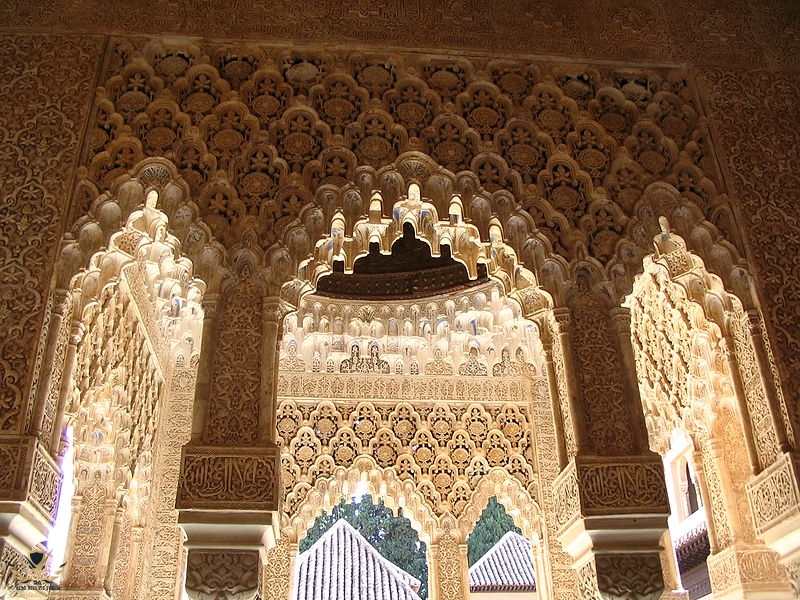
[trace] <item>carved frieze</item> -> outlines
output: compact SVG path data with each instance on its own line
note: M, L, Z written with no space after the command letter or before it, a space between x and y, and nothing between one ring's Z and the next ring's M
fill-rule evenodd
M185 446L183 453L181 471L182 475L176 502L178 509L231 509L272 511L277 510L280 501L279 486L279 450L274 447L237 447Z
M800 460L792 453L787 453L779 456L777 461L747 483L747 492L758 536L764 536L772 528L783 524L800 516L800 475Z
M664 479L662 463L657 455L645 456L595 458L578 455L556 479L555 488L557 522L561 533L578 518L608 515L643 514L667 516L670 511Z

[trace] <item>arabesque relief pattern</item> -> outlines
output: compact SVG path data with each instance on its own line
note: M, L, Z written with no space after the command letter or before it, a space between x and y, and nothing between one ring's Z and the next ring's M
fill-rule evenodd
M92 255L87 268L71 281L77 301L74 316L83 326L83 334L76 348L73 382L64 412L74 430L76 493L73 503L71 535L61 592L55 592L58 597L104 589L117 598L137 598L153 540L148 530L163 523L149 503L154 475L160 485L166 472L153 473L154 444L165 446L157 425L169 429L169 420L163 417L163 392L174 362L192 360L203 314L197 301L203 290L191 276L191 264L180 258L175 247L177 240L166 233L167 217L155 208L158 196L149 194L144 207L130 213L125 228L110 235L108 249ZM62 265L85 255L87 248L74 241L62 254ZM83 222L84 231L102 231L96 222L90 219ZM171 506L176 493L174 488L167 494ZM168 457L158 453L160 467ZM97 543L104 538L112 543ZM119 207L113 202L106 207Z
M800 382L800 347L796 333L800 324L798 314L793 308L800 283L792 258L799 250L796 229L800 216L796 204L786 200L795 195L800 182L797 178L798 156L793 150L797 141L797 131L787 116L797 112L800 81L797 74L788 72L772 73L754 72L745 74L722 69L704 69L700 75L709 96L711 111L710 116L719 131L719 144L737 193L736 201L741 208L743 220L749 230L754 266L759 274L758 289L765 306L766 329L778 361L769 361L776 370L774 377L783 379L784 388L776 384L776 394L782 395L783 390L797 390ZM787 392L786 401L791 419L786 427L798 431L798 395ZM789 443L794 448L797 441L792 438Z
M26 404L34 372L39 374L44 346L37 344L44 319L62 215L66 210L71 181L63 175L74 170L84 121L88 114L93 66L99 61L101 41L89 36L27 36L6 34L0 37L0 63L2 67L0 137L3 141L0 153L0 188L4 204L0 224L4 241L0 269L4 288L0 300L0 399L0 432L24 435L32 417L33 402ZM2 471L16 463L3 461Z
M350 493L357 479L363 476L390 506L403 506L424 539L434 541L457 521L459 531L469 531L491 495L498 495L508 508L526 515L532 505L544 508L520 524L542 538L542 519L548 519L554 499L550 483L559 472L550 396L538 325L519 316L519 307L502 296L500 284L491 281L453 295L414 301L354 303L313 295L304 297L298 310L285 317L279 364L277 430L282 452L284 498L282 536L301 537L314 518L340 495ZM577 598L572 563L553 537L545 538L538 557L549 571L541 580L542 589L552 589L562 598ZM461 559L443 570L453 569L460 579L449 584L461 588ZM431 560L440 561L440 550L432 546ZM519 492L508 494L513 480ZM477 396L484 399L480 404L469 401Z
M488 5L476 0L468 0L456 6L440 0L428 3L392 1L378 6L366 6L356 1L304 3L277 1L266 4L236 5L236 10L209 0L175 5L156 0L148 0L131 7L110 6L106 11L94 11L80 5L54 6L50 3L11 1L2 7L3 21L11 27L53 32L73 29L103 33L124 31L144 35L157 31L169 35L226 39L269 40L286 44L331 44L390 48L454 50L460 52L508 52L577 57L620 62L661 62L669 64L711 64L750 68L775 67L796 68L798 64L797 22L790 6L780 0L767 0L759 10L740 0L722 5L709 1L672 3L660 0L643 5L620 2L603 3L593 11L585 11L580 3L548 3L532 6L499 1Z
M459 194L465 222L476 229L479 243L491 243L494 218L516 259L507 261L499 250L493 261L526 267L559 307L567 306L578 264L591 263L603 300L613 307L629 292L663 214L725 288L740 296L748 320L725 341L738 363L728 367L733 389L740 369L754 446L725 459L762 468L769 478L751 490L755 497L787 501L768 492L794 473L784 452L794 447L797 399L782 391L797 388L791 296L798 285L791 269L794 217L783 193L799 186L791 174L793 139L794 75L703 70L721 156L714 157L700 96L691 75L675 69L614 67L485 58L459 59L404 53L289 51L273 46L112 38L109 43L71 205L67 208L73 163L94 73L75 70L100 56L100 38L4 36L8 108L0 121L5 140L3 196L13 202L2 227L8 240L1 317L13 325L3 344L3 431L34 434L53 452L65 411L86 433L81 465L107 478L115 507L100 525L119 528L118 565L106 581L121 597L135 595L130 584L151 567L135 566L138 540L135 531L142 518L174 523L167 505L171 484L151 503L145 480L172 455L149 424L168 394L172 358L163 339L177 334L155 313L175 322L187 303L172 304L171 285L158 302L147 270L180 272L178 256L190 255L200 276L217 295L236 252L248 245L261 261L254 268L273 297L311 256L337 213L349 234L367 211L373 190L381 189L387 209L417 180L440 215L448 215L454 192ZM729 18L748 9L737 3L719 9L692 2L667 18L664 6L620 8L604 26L570 6L509 21L512 10L447 10L452 33L435 44L485 49L530 47L516 43L535 36L538 50L575 56L601 48L600 55L760 66L792 61L793 29L773 7L756 19ZM145 187L158 188L163 227L175 235L166 266L154 245L143 270L131 269L115 292L101 286L87 294L101 304L90 307L63 297L69 278L101 249L146 199ZM279 18L260 19L254 6L235 15L276 37L295 35L297 19L325 18L326 27L312 32L350 41L361 31L339 26L350 18L368 26L368 44L398 38L398 23L412 24L427 36L426 21L434 12L409 6L286 8ZM1 466L36 464L39 473L0 471L1 488L24 493L28 480L45 482L33 494L51 518L59 472L38 446L3 437ZM121 22L139 28L153 14L147 4L87 14L12 4L9 23L60 28L78 18L84 31ZM747 234L768 313L762 324L749 291L750 281L738 271L744 249L715 159L722 158L753 227ZM574 354L561 355L555 345L550 382L556 382L565 442L559 467L578 452L584 427L572 417L567 397ZM224 38L231 32L213 9L188 17L180 9L159 7L164 31L189 27ZM122 335L122 326L135 332L117 368L93 368L88 344L100 355ZM44 310L62 214L69 232L52 310ZM748 438L748 421L738 430L738 407L726 416L721 454L731 439ZM94 441L108 435L134 440L131 456ZM738 548L733 560L755 572L761 558ZM765 509L756 529L772 524L796 505L789 501L786 511ZM748 348L762 372L772 370L765 390L759 391ZM149 226L152 215L140 214L151 241L163 241ZM103 419L112 406L122 409L111 426ZM597 573L586 579L587 595L596 593ZM619 324L601 327L608 343ZM525 33L497 36L510 27L524 27ZM782 371L778 373L767 336L774 344ZM404 43L421 43L403 26ZM479 360L466 375L483 377ZM94 283L81 281L74 290L85 293ZM742 474L733 485L741 499ZM41 245L26 242L42 231ZM763 402L776 423L764 420Z
M145 529L143 559L141 566L143 577L134 579L141 586L133 598L150 596L168 598L172 596L182 580L183 544L184 535L179 526L175 502L180 474L181 447L189 441L191 429L191 412L196 380L197 358L197 340L187 336L180 351L175 353L175 364L161 410L153 454L155 462L152 469L148 522L156 524Z
M751 475L764 465L772 462L778 454L778 436L773 426L762 386L752 382L758 376L752 338L740 334L748 322L739 300L726 292L718 278L707 272L700 258L687 252L684 240L670 232L669 223L662 218L662 233L655 238L656 255L645 259L644 273L637 281L627 303L631 309L633 325L632 336L651 448L663 454L669 449L671 431L677 428L687 433L695 448L693 459L701 481L701 493L708 521L711 555L708 561L712 588L716 594L741 594L743 589L760 584L762 590L773 588L777 597L787 597L788 584L777 555L756 538L746 486ZM755 571L748 563L755 560L764 565L764 569ZM753 513L764 510L753 504Z
M720 191L695 93L685 73L614 70L516 63L444 65L431 58L398 57L391 61L325 54L292 56L257 46L234 54L222 48L168 47L159 42L143 43L118 40L99 97L90 146L85 157L88 178L79 185L74 215L84 214L100 191L147 156L164 156L175 162L189 185L200 215L223 244L230 245L253 227L264 250L277 241L287 245L292 261L301 259L339 205L349 226L365 212L372 189L383 189L387 208L405 188L394 175L382 180L371 172L389 164L405 151L423 151L451 172L472 171L458 179L431 173L403 174L427 180L423 192L445 216L452 192L461 193L466 218L478 227L482 239L489 239L489 217L496 213L511 245L529 269L552 249L569 260L584 250L603 263L617 263L620 292L628 290L632 273L623 273L649 252L657 214L682 213L680 231L688 235L705 218L716 227L704 226L713 242L722 234L738 247L726 198ZM656 197L648 212L640 202L649 183L665 180L681 193ZM725 260L737 262L737 250L729 247L727 255L704 256L709 266L726 278ZM351 180L359 186L342 199L325 186L339 187ZM297 218L305 230L284 238L283 231ZM315 198L325 217L314 210L300 211Z
M283 483L286 494L284 505L287 515L294 515L294 507L304 498L303 491L314 484L317 477L330 477L336 467L350 467L358 456L371 455L379 467L393 470L398 479L414 481L437 515L449 512L460 518L478 481L494 467L501 467L514 477L538 500L538 486L532 465L535 461L531 424L526 409L512 404L493 405L440 402L414 406L407 402L393 403L360 402L346 405L323 401L296 403L285 400L279 405L278 428L282 442L292 457L291 461L284 460Z

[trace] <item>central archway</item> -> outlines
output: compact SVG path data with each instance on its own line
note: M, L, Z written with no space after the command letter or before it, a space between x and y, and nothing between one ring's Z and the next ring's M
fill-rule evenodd
M533 544L541 598L552 597L551 563L561 560L563 569L571 567L565 556L552 560L542 501L558 472L555 429L539 325L524 315L517 282L533 287L533 276L517 263L514 252L503 243L503 233L497 221L490 225L491 242L482 244L476 227L462 223L459 197L452 199L449 220L440 221L435 206L422 199L418 185L412 183L407 194L387 211L378 192L372 195L368 216L348 226L342 213L333 214L330 236L317 244L314 259L300 266L301 277L284 285L284 298L297 298L295 308L284 320L279 366L276 424L281 452L284 497L281 536L288 537L290 555L315 518L352 492L360 481L391 509L402 509L428 547L433 600L450 588L460 599L468 594L466 554L447 550L452 544L461 549L490 497L497 496ZM401 286L417 270L427 278L420 286ZM537 291L540 311L547 307L547 294ZM369 291L379 289L381 298L370 298ZM531 290L527 291L525 306L530 307Z

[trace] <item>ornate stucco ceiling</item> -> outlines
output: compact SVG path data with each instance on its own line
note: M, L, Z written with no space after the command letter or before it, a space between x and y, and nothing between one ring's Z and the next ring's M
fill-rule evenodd
M689 0L642 2L615 0L588 3L577 0L558 1L474 0L449 1L393 0L378 3L355 0L337 2L330 0L295 2L286 0L229 2L217 0L145 0L133 3L61 1L57 2L10 0L0 7L0 20L6 29L152 35L159 34L277 43L296 42L305 45L346 45L352 48L395 48L560 56L601 60L760 67L797 66L800 44L797 33L800 10L797 3L785 0L715 2Z

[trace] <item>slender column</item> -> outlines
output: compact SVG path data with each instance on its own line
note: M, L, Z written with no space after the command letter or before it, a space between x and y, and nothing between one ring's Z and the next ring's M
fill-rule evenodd
M120 538L123 533L125 513L124 509L121 505L117 505L115 509L115 513L113 521L113 526L109 553L112 558L118 556L120 545ZM109 560L106 569L104 585L109 594L113 594L116 572L114 560Z
M552 342L545 345L545 354L549 393L553 412L555 420L554 426L557 443L556 449L559 466L559 469L564 469L569 461L566 447L563 418L560 404L556 370L553 359Z
M662 597L665 589L660 543L667 525L669 507L661 458L649 450L630 337L630 318L628 309L608 309L604 302L594 297L585 282L578 282L569 307L555 312L560 331L559 340L567 366L567 385L578 451L554 482L555 509L558 539L572 559L579 576L579 587L584 598L624 599L629 598L652 600Z
M555 309L553 313L558 326L557 340L553 342L560 344L565 374L565 390L570 421L572 425L577 454L585 451L585 421L583 411L580 405L579 386L578 380L573 359L574 355L571 337L571 329L572 325L568 309Z
M712 498L706 475L702 449L692 453L693 464L701 496L704 500L704 509L706 513L706 519L711 553L716 553L719 548L717 540L716 526L712 514L710 514L711 508L710 503Z
M263 338L261 375L261 402L259 418L260 441L273 444L276 433L276 415L279 355L279 351L282 334L282 321L285 314L279 298L274 298L265 302L263 317Z
M639 399L639 389L635 358L631 338L631 318L630 309L623 307L619 307L611 310L611 322L616 332L618 346L623 366L623 375L622 380L625 396L631 399ZM633 430L637 453L646 453L649 447L647 430L642 412L641 403L627 402L630 423Z
M198 367L193 408L192 431L192 439L197 441L201 438L206 421L207 422L214 366L214 356L216 348L217 334L217 316L218 294L207 294L203 301L204 317L202 335L202 343Z
M182 450L181 477L176 501L180 524L187 537L186 592L190 598L206 598L210 592L215 598L246 600L259 594L261 554L267 542L274 540L280 489L279 449L274 445L278 339L282 316L279 298L266 296L249 260L245 260L235 282L220 296L218 307L207 303L191 440Z
M297 545L289 542L288 537L284 535L278 539L275 546L268 550L264 561L262 587L262 600L288 600L293 584L292 578L293 568L292 557L296 556L298 550Z
M719 502L720 506L716 514L725 519L730 530L729 536L731 543L743 539L742 525L739 521L735 495L732 489L729 472L725 463L725 455L722 441L718 439L710 439L705 442L706 464L715 470L717 482L717 488L713 496L709 496L710 502Z
M51 592L50 597L57 599L70 599L79 594L81 598L89 598L95 600L106 600L110 598L110 587L106 578L110 564L113 560L111 544L99 543L98 540L113 538L114 522L118 506L115 498L111 498L105 481L97 481L85 486L80 486L73 500L73 515L70 530L71 543L67 553L60 591Z
M73 379L77 363L77 350L85 332L85 326L79 321L73 321L72 327L66 352L64 368L59 393L54 426L49 447L50 454L54 456L59 452L63 427L66 416L65 411L73 390Z
M429 579L432 583L430 600L468 600L469 596L467 554L466 544L460 544L451 531L445 530L440 536L437 542L431 545L431 553L435 562Z
M744 441L750 465L751 473L755 475L761 471L758 454L755 444L753 432L751 416L747 405L746 394L739 369L738 361L735 356L730 350L733 346L732 340L726 339L724 353L729 372L730 372L736 398L740 420L744 435Z
M51 386L55 385L53 378L59 375L54 372L57 365L56 354L59 341L59 332L65 317L64 312L68 295L67 290L56 290L54 293L53 308L46 337L46 345L40 375L39 384L34 402L35 408L32 422L29 431L32 436L39 437L42 432L44 417Z
M781 418L782 411L775 387L775 382L773 378L762 333L763 326L760 314L756 310L748 311L748 319L750 326L750 337L755 354L761 381L764 388L772 419L772 423L776 433L779 448L781 452L787 452L792 449L792 445L788 439L787 432Z

